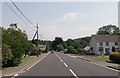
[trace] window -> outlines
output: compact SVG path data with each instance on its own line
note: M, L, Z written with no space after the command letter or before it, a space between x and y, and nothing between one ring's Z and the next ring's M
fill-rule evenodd
M115 42L115 46L118 46L118 42Z
M106 42L106 46L109 46L109 42Z
M103 46L103 43L101 42L100 41L99 46Z

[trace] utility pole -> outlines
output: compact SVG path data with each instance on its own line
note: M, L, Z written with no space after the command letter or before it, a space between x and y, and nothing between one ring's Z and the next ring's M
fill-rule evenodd
M38 41L39 37L38 32L39 27L38 26L38 22L36 27L37 29L36 36L37 34L37 42L36 45L38 49ZM37 51L37 56L38 58L40 53L39 52L39 48Z
M38 47L38 38L39 40L38 29L39 31L38 22L36 27L37 29L32 40L32 43L36 45L37 49ZM39 57L40 51L39 53L39 48L37 51L37 57ZM34 38L37 36L37 39Z

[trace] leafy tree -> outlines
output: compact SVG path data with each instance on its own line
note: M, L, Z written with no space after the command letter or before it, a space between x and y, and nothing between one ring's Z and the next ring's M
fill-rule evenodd
M65 50L64 49L63 45L57 45L58 52L59 51Z
M80 49L82 49L86 47L88 44L89 46L89 44L91 37L81 37L83 38L74 39L74 42L80 44L78 45Z
M63 39L60 37L56 37L54 41L52 41L51 45L51 49L56 50L57 50L57 45L63 45L64 43Z
M120 29L114 25L108 25L106 26L100 27L97 32L97 34L104 34L102 35L107 34L116 35L120 34Z
M70 39L69 38L66 42L68 46L74 46L75 44L74 40Z
M10 61L9 66L15 66L20 64L21 62L21 60L25 51L28 49L29 45L29 43L26 36L28 36L26 34L22 32L19 28L18 29L16 23L15 25L13 24L9 26L11 27L7 29L4 29L3 27L2 32L3 30L2 37L3 39L2 40L3 44L9 45L12 52L13 56Z
M75 51L74 47L73 46L69 46L67 49L67 52L70 53L74 53Z
M10 61L12 58L13 57L12 52L9 46L8 46L4 44L2 44L2 65L4 66L8 66Z

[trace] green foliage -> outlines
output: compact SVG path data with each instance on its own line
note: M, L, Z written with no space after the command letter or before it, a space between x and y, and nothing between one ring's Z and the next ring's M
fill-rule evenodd
M88 46L91 38L91 37L83 37L83 38L75 39L73 40L73 39L69 39L67 41L63 41L62 38L57 38L55 40L51 42L51 45L50 45L52 50L60 50L61 47L65 49L69 49L71 46L74 47L73 51L71 53L75 53L80 51L77 50L82 49L88 45ZM59 45L61 45L60 47ZM58 46L59 46L59 47Z
M2 37L3 39L2 40L3 44L9 45L12 52L13 57L12 57L10 61L9 66L15 66L20 64L21 62L21 60L25 51L28 50L29 46L29 43L27 39L27 35L18 28L17 28L16 23L14 27L14 24L13 24L9 27L11 28L5 29L3 28L2 30L3 34L2 32Z
M30 54L31 55L36 55L38 50L38 49L35 45L31 45Z
M120 63L120 53L118 52L113 52L109 55L109 59L114 62L119 63Z
M109 25L101 27L100 27L97 32L97 34L104 34L102 35L106 34L109 34L116 35L120 34L120 29L114 25Z
M8 66L9 64L9 62L12 58L13 57L12 52L9 46L8 46L4 44L2 44L2 65L4 66Z
M77 51L79 54L84 54L85 50L83 49L78 48Z
M64 43L63 39L60 37L56 37L54 41L51 42L51 49L54 50L58 50L57 44L58 45L63 45Z
M116 52L120 52L120 49L117 49Z
M74 42L80 45L77 46L82 49L86 47L88 44L89 46L89 44L91 37L84 37L82 38L74 39Z
M91 52L85 53L87 55L95 55L95 53L93 52L89 53Z
M70 53L75 53L75 50L73 46L69 46L67 49L67 52Z
M59 51L63 51L64 49L63 45L57 45L58 52Z

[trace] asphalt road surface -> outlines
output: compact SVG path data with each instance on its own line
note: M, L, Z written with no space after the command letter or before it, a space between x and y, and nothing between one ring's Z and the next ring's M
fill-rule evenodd
M82 60L71 57L62 53L54 52L56 53L50 53L42 60L31 68L25 72L24 72L18 75L20 76L40 76L38 77L42 76L40 77L44 76L48 77L52 76L50 77L54 76L55 78L58 77L68 77L73 78L71 77L78 78L88 78L86 77L91 78L119 78L118 76L118 72L102 67L98 66L94 64L89 63ZM37 77L33 77L35 78ZM117 77L114 77L115 76Z

